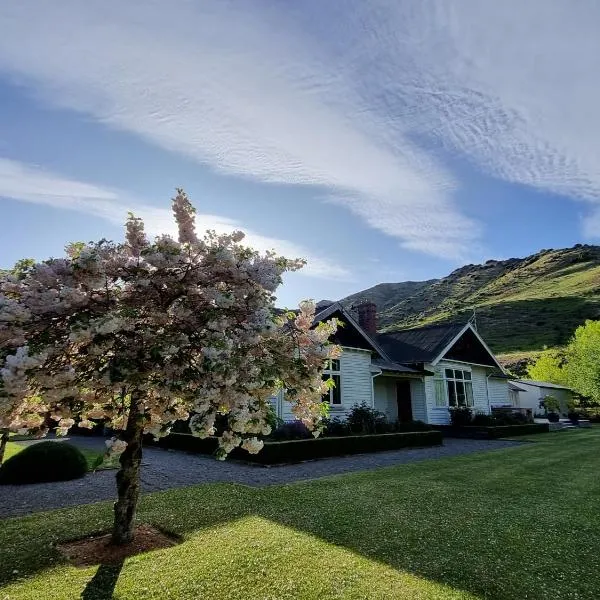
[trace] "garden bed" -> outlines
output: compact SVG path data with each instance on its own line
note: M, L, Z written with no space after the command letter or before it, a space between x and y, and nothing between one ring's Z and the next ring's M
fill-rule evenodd
M441 431L424 431L381 434L360 435L337 437L328 437L283 441L266 441L260 453L252 455L241 449L237 448L230 454L231 458L238 459L265 465L299 462L306 460L353 454L375 452L414 447L427 447L442 444L442 435ZM217 440L213 438L200 439L187 434L175 433L150 444L161 447L205 454L213 454L217 448Z
M509 437L542 433L546 433L550 430L548 424L543 424L535 423L535 424L491 426L464 426L458 427L450 425L438 425L432 426L438 431L442 433L444 437L449 437L473 439L497 439L505 437Z

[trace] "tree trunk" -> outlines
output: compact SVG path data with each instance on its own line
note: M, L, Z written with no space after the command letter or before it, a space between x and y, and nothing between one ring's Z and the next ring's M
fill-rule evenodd
M9 434L8 430L3 430L1 434L0 435L0 465L2 465L4 457L6 446L9 439Z
M139 405L139 399L136 395L132 394L127 426L122 437L128 445L120 457L120 463L121 467L116 476L118 493L118 499L114 506L114 522L112 536L112 543L118 545L126 544L132 541L134 530L134 523L140 488L140 470L142 455L143 415Z

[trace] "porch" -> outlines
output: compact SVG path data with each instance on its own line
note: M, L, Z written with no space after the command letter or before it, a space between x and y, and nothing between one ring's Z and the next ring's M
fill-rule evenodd
M385 414L388 421L406 422L419 420L427 422L427 415L425 389L425 385L422 377L409 377L387 372L383 372L373 379L373 400L375 409Z

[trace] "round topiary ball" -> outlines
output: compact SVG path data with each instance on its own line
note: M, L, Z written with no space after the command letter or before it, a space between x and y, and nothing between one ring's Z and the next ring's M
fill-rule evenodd
M69 480L82 477L87 471L88 467L86 458L78 448L66 442L52 441L47 441L32 444L17 454L6 460L0 468L0 484L21 484Z

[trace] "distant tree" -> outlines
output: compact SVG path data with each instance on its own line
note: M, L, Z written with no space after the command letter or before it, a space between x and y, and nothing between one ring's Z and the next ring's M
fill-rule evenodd
M531 365L527 369L527 375L531 380L545 381L569 387L581 396L579 403L586 402L582 405L595 405L600 404L600 321L587 320L585 324L577 328L566 349L560 352L554 351L546 351Z
M568 375L566 367L566 358L564 354L554 351L546 351L540 355L536 361L527 367L527 378L538 381L544 381L561 385L568 385Z
M587 320L585 324L577 328L566 350L566 368L568 385L580 394L589 398L596 404L600 404L600 321Z

